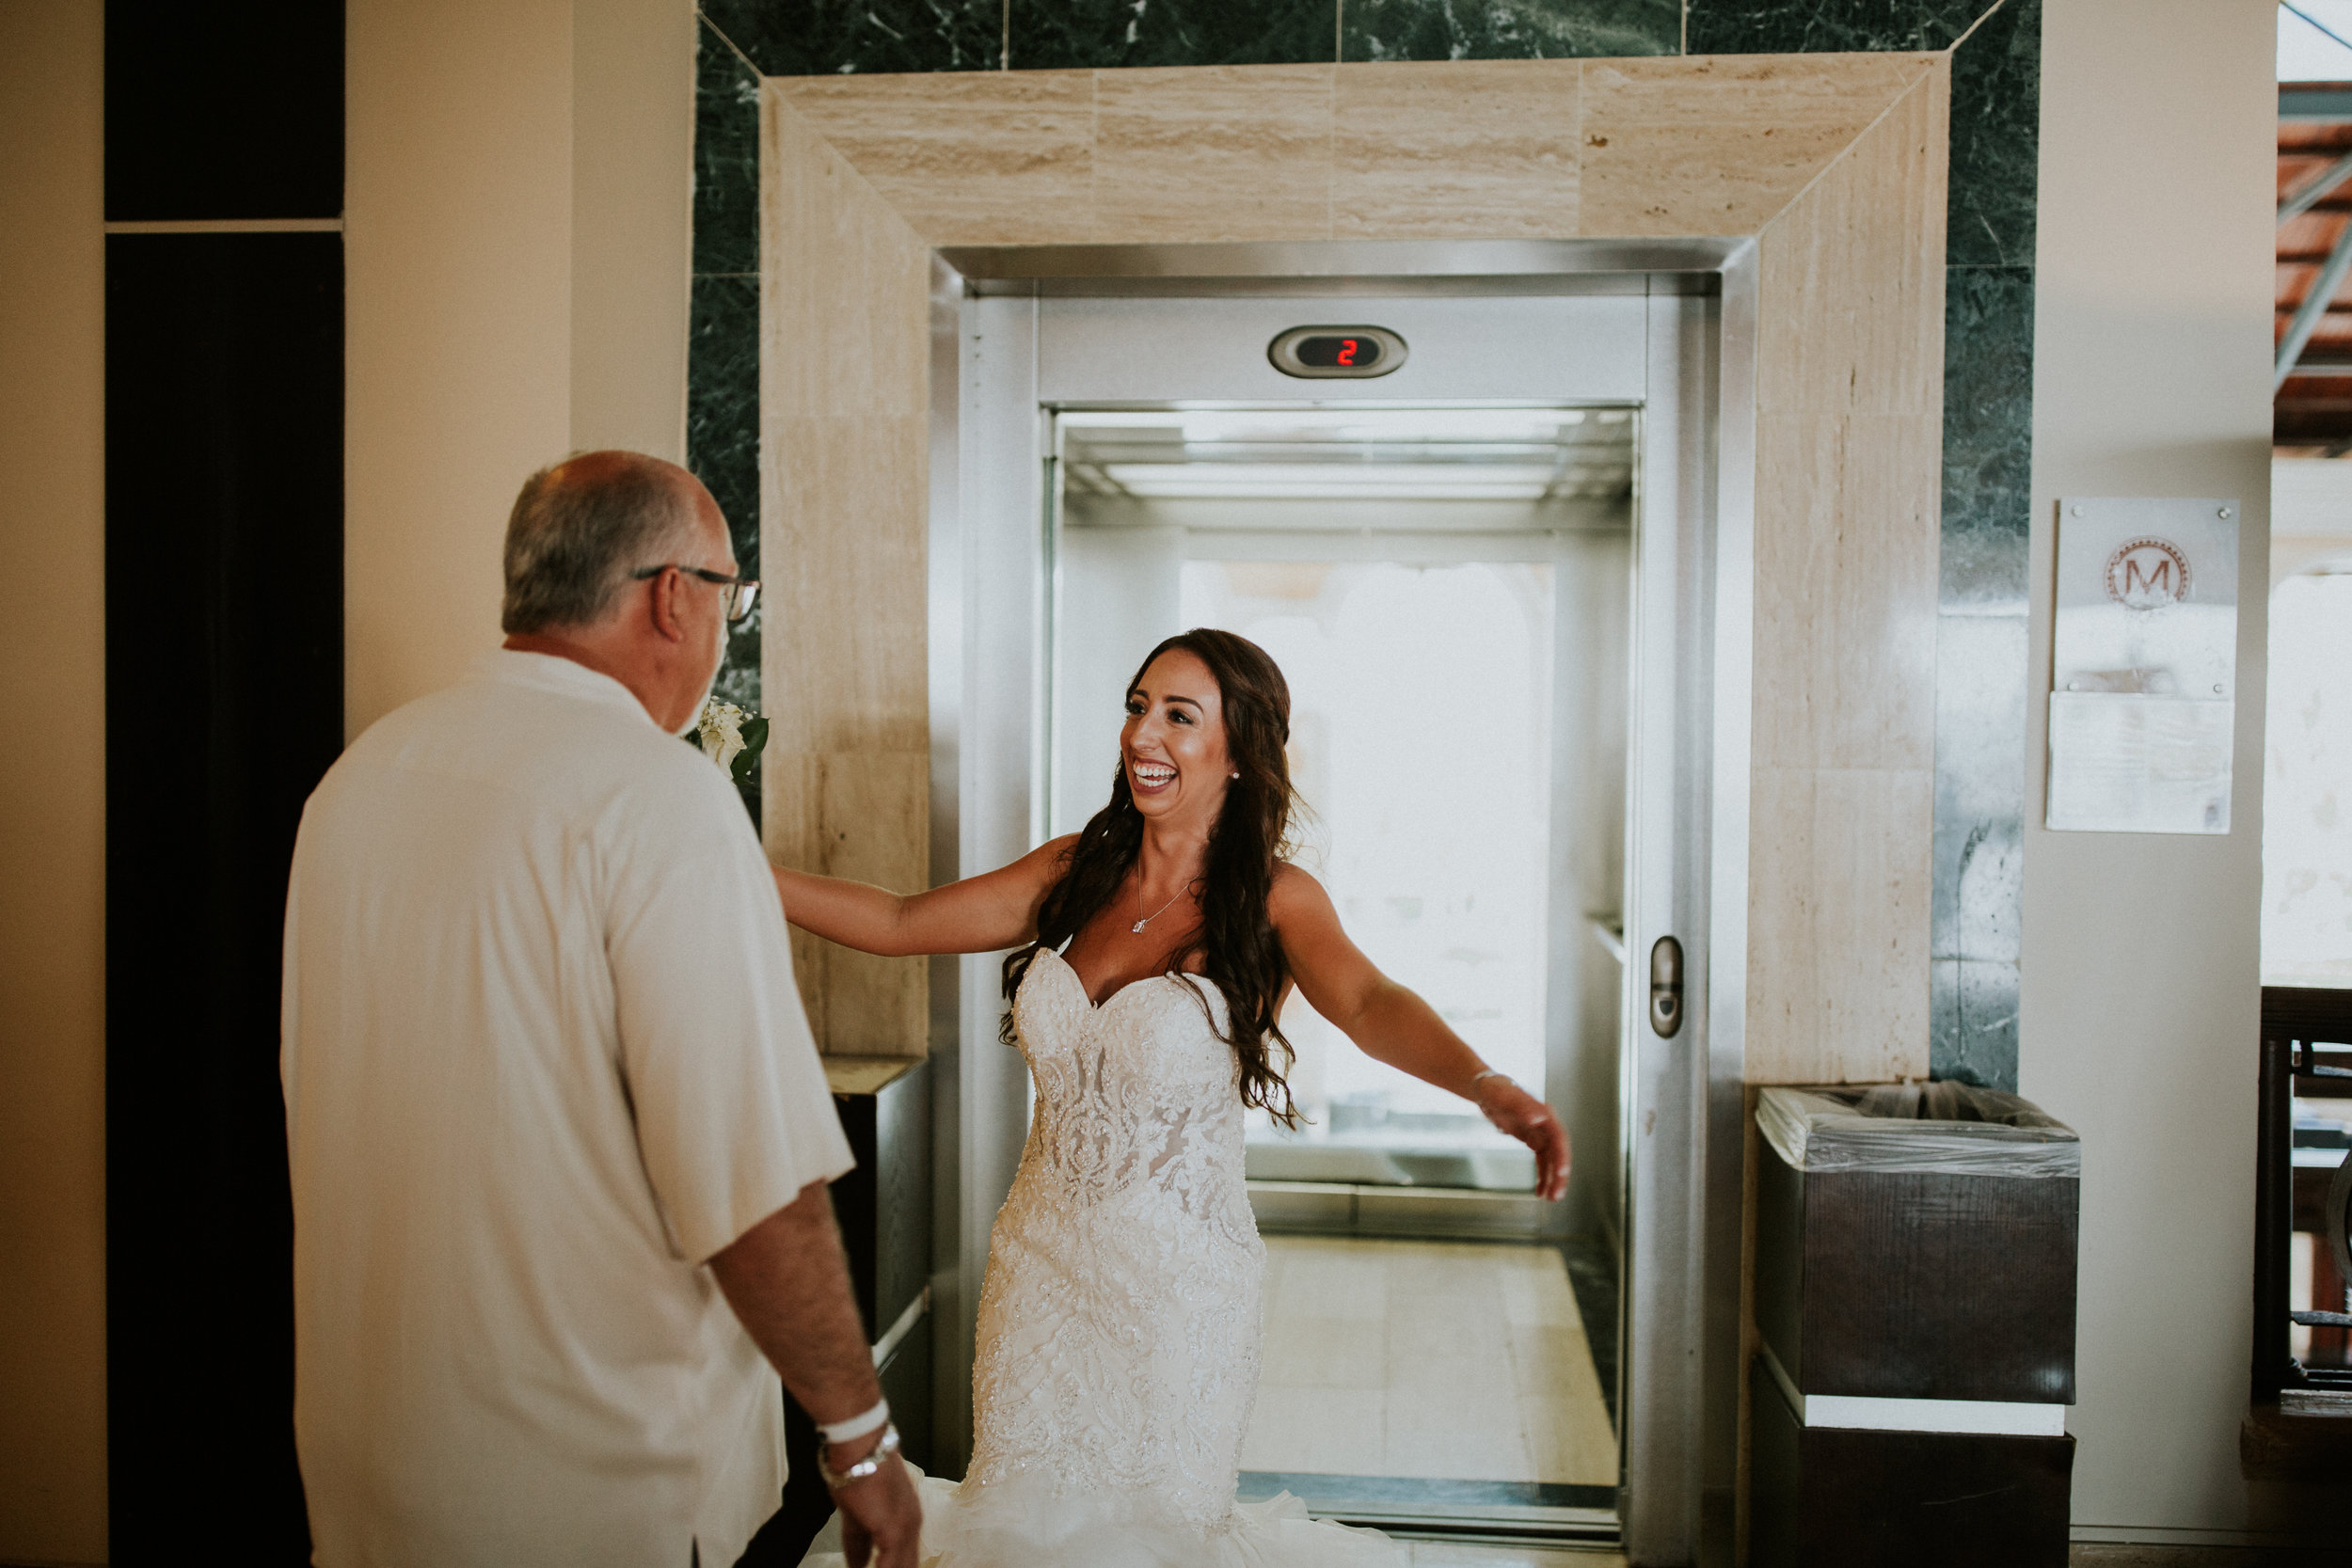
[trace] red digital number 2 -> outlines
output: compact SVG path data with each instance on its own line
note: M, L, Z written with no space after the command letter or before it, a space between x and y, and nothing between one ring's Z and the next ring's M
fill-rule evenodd
M1355 363L1355 357L1359 345L1359 341L1354 339L1343 339L1342 348L1336 359L1337 364L1343 367L1352 367Z

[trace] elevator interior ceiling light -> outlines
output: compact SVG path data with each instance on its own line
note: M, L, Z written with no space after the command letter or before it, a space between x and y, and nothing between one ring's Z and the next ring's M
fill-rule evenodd
M1398 500L1611 500L1628 496L1631 483L1633 425L1628 409L1391 409L1359 408L1068 412L1061 417L1065 470L1074 493L1137 499Z

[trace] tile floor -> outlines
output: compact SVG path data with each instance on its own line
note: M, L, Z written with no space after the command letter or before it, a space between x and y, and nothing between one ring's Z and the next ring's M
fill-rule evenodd
M1257 1409L1240 1457L1244 1470L1600 1485L1616 1484L1616 1446L1585 1332L1560 1253L1546 1247L1269 1236L1264 1370ZM1488 1558L1416 1558L1416 1562L1486 1562ZM1493 1562L1551 1560L1506 1554ZM1601 1560L1589 1554L1570 1554L1587 1568Z
M1583 1550L1465 1545L1428 1542L1406 1542L1410 1568L1626 1568L1627 1559L1615 1553Z

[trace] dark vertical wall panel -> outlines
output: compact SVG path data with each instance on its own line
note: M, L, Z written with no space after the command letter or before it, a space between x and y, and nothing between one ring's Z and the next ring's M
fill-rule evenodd
M106 217L108 221L339 218L342 205L343 7L311 0L111 0L106 7Z
M279 951L288 862L302 802L342 746L342 249L340 234L110 236L107 253L108 1210L112 1559L127 1565L230 1552L241 1562L306 1563L309 1544L292 1435L291 1212L277 1062Z
M342 259L339 232L111 234L107 251L108 1398L111 1557L118 1565L218 1557L260 1564L307 1563L310 1550L292 1432L291 1208L277 1071L278 965L287 869L302 802L342 745ZM344 8L301 0L108 0L105 22L105 213L109 222L340 218L343 175Z

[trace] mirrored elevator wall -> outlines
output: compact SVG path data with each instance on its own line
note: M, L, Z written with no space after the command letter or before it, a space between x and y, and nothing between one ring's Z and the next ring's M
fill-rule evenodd
M1301 801L1295 858L1326 884L1353 937L1384 970L1422 992L1484 1057L1561 1108L1578 1152L1567 1206L1499 1205L1495 1223L1517 1231L1577 1234L1615 1245L1620 1209L1618 1122L1634 409L1295 409L1062 412L1057 420L1048 833L1076 832L1104 803L1116 768L1127 682L1156 641L1193 625L1216 626L1257 640L1285 671L1294 704L1290 761ZM1249 1132L1249 1170L1263 1222L1328 1228L1316 1183L1520 1194L1533 1186L1533 1160L1455 1101L1364 1056L1295 996L1282 1022L1299 1054L1290 1080L1306 1126L1288 1132L1257 1116Z

